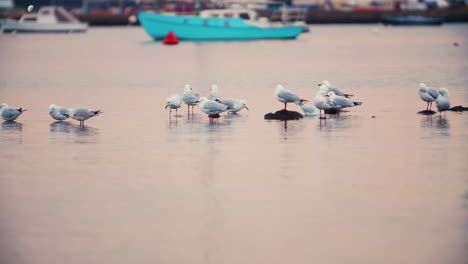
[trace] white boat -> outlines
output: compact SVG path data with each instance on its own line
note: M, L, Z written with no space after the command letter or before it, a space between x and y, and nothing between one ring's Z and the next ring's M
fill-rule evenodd
M28 32L33 33L37 32L52 33L60 33L83 32L87 31L88 27L88 23L83 23L63 8L58 6L45 6L40 8L37 14L25 14L17 21L12 19L8 19L2 22L1 29L4 32Z

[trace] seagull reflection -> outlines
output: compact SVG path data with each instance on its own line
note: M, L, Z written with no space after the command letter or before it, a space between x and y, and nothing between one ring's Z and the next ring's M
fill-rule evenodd
M447 118L443 117L445 118L438 118L436 124L436 125L439 130L441 135L444 136L450 136L449 122Z
M19 123L15 121L4 121L1 126L1 141L4 142L22 144L22 123Z
M2 132L6 133L15 132L21 132L22 130L22 123L19 123L15 121L4 121L1 126Z
M92 143L97 143L98 129L87 126L80 126L69 122L60 121L54 122L50 124L51 140L56 143L62 143L67 142L83 144Z
M50 124L50 132L55 132L70 133L70 127L74 125L73 124L69 122L65 121L57 121Z
M333 138L341 134L336 132L341 132L352 127L353 125L353 121L352 123L353 118L357 118L356 117L346 116L347 115L341 116L335 115L331 117L330 117L325 121L327 122L319 122L318 125L318 129L326 133L322 135L329 138L331 132L335 132Z

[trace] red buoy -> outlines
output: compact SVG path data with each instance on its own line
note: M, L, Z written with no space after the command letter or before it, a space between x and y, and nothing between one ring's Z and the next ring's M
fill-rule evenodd
M169 32L163 40L163 43L169 45L179 44L178 43L179 41L177 37L173 32Z

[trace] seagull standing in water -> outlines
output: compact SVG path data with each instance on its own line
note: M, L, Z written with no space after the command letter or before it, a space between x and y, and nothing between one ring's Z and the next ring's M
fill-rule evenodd
M5 121L13 121L17 119L23 112L27 110L22 108L16 109L10 108L7 103L2 103L0 106L0 114Z
M289 90L285 88L280 84L277 84L276 89L274 93L278 101L284 103L284 109L282 110L286 111L287 103L294 103L303 102L307 102L307 100L299 98L296 94L293 93Z
M184 93L182 97L182 101L188 106L188 112L190 115L190 106L192 106L192 114L194 106L198 104L200 96L198 93L192 91L192 89L190 85L188 84L186 84L184 88Z
M102 113L102 111L100 110L89 110L85 108L72 108L74 109L69 109L69 113L71 118L75 120L80 121L80 126L84 126L84 121L94 116L96 116Z
M69 110L66 108L58 106L54 104L51 104L49 107L50 112L49 113L52 118L56 120L61 121L65 120L70 117Z
M330 102L333 108L337 108L338 110L349 107L357 106L362 104L362 102L354 102L350 100L343 96L339 96L337 95L332 91L331 90L328 94L329 99L330 97Z
M441 115L442 110L443 112L444 110L444 117L446 113L446 112L450 107L450 97L447 89L443 88L440 88L439 91L439 95L436 100L436 105Z
M323 90L319 90L316 95L314 99L314 104L317 109L319 109L320 120L321 119L326 119L325 109L326 110L327 110L331 108L331 104L329 98L329 97ZM324 112L324 117L322 117L321 113L322 109Z
M319 87L320 85L320 89L323 90L325 94L327 94L332 91L333 92L337 95L339 96L343 96L347 98L349 98L353 96L354 95L348 94L347 94L339 90L338 88L331 86L330 82L329 82L325 80L318 84Z
M240 99L223 99L218 101L220 102L220 103L229 107L229 109L228 113L236 113L245 108L245 109L249 110L249 109L245 101Z
M212 84L210 89L210 93L209 91L207 98L210 100L216 101L220 100L218 93L219 89L217 85L216 84Z
M168 98L167 99L165 109L169 108L170 110L170 116L173 108L174 109L176 110L176 116L177 114L177 109L181 107L182 103L181 97L179 95L175 94L176 95L173 95Z
M425 84L424 83L420 83L418 92L420 97L423 101L427 102L427 106L426 111L431 110L432 104L432 102L436 101L436 100L439 95L439 93L435 90L434 89L429 87Z
M200 110L207 114L210 120L210 122L212 122L214 118L219 118L220 116L219 114L228 110L229 110L229 107L225 105L209 99L205 97L201 97L199 101L199 105Z

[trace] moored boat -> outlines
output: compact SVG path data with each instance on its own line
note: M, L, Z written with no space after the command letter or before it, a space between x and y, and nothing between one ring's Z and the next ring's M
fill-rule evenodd
M384 17L382 22L385 24L396 25L440 25L444 22L442 18L435 17L413 16L400 16L398 17Z
M81 32L85 32L88 28L88 23L82 23L76 18L62 7L54 6L45 6L40 8L37 14L25 14L17 21L12 19L8 19L3 23L1 28L3 32L16 32L39 33L60 33Z
M138 16L141 25L152 38L157 40L162 39L171 31L181 40L245 40L268 39L295 39L303 30L303 26L285 25L279 23L271 24L265 19L257 19L254 13L248 11L252 10L222 9L224 10L208 10L203 11L199 16L189 16L165 15L141 12Z

